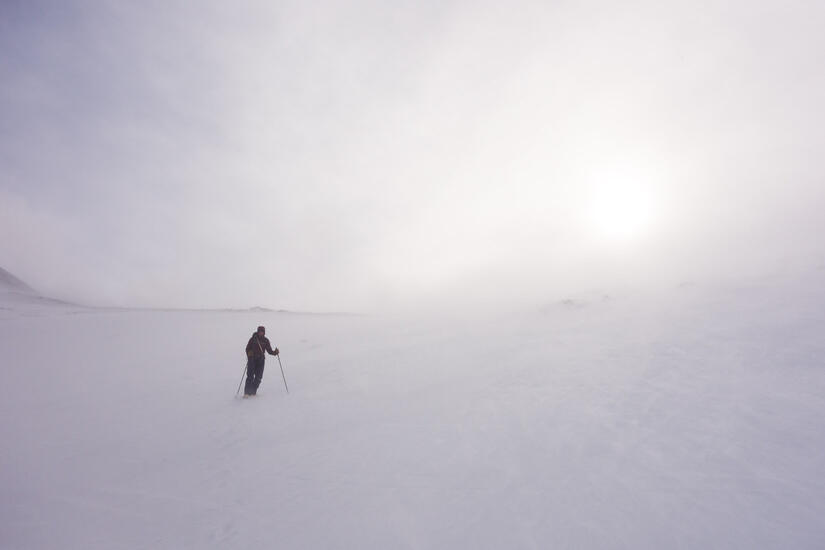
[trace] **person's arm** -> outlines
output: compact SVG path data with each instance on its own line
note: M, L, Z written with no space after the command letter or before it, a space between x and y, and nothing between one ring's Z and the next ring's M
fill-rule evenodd
M266 339L265 343L266 349L266 351L272 355L278 355L279 351L277 347L273 350L271 346L270 341Z
M253 345L254 345L253 338L250 338L250 339L246 347L246 354L248 358L252 358L254 356Z

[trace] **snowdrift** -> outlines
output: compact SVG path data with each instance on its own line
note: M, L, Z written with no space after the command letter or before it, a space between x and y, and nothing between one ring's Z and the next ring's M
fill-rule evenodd
M111 311L77 308L8 306L0 320L0 547L17 549L218 548L492 548L818 548L825 539L825 424L825 298L810 280L710 288L692 286L652 296L616 296L577 307L536 308L536 312L486 319L412 320L279 314L275 312ZM247 401L233 398L244 367L243 345L259 323L281 351L291 394L286 396L276 361L269 357L259 397Z

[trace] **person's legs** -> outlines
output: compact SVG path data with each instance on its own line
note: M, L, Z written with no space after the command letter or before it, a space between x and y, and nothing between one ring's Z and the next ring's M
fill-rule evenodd
M259 387L262 379L264 368L265 358L263 357L255 360L255 376L251 390L251 395L256 395L258 387Z
M255 361L253 358L249 358L247 363L247 367L246 380L244 388L244 395L251 395L253 392L253 388L256 388L255 382L256 372Z

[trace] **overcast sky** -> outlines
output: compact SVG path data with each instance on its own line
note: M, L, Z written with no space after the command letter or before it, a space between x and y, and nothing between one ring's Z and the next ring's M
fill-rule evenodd
M561 295L628 284L666 284L767 272L780 266L819 266L825 258L825 101L825 3L819 1L481 2L42 2L5 0L0 11L0 265L45 293L97 304L198 307L253 306L314 310L372 310L425 304L540 304Z

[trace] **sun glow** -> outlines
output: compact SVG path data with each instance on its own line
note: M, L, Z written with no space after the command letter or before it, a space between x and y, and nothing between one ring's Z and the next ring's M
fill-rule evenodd
M588 224L599 241L611 244L622 245L632 244L641 240L649 235L654 221L654 204L651 196L639 188L628 185L618 184L596 190L591 200L588 215Z

